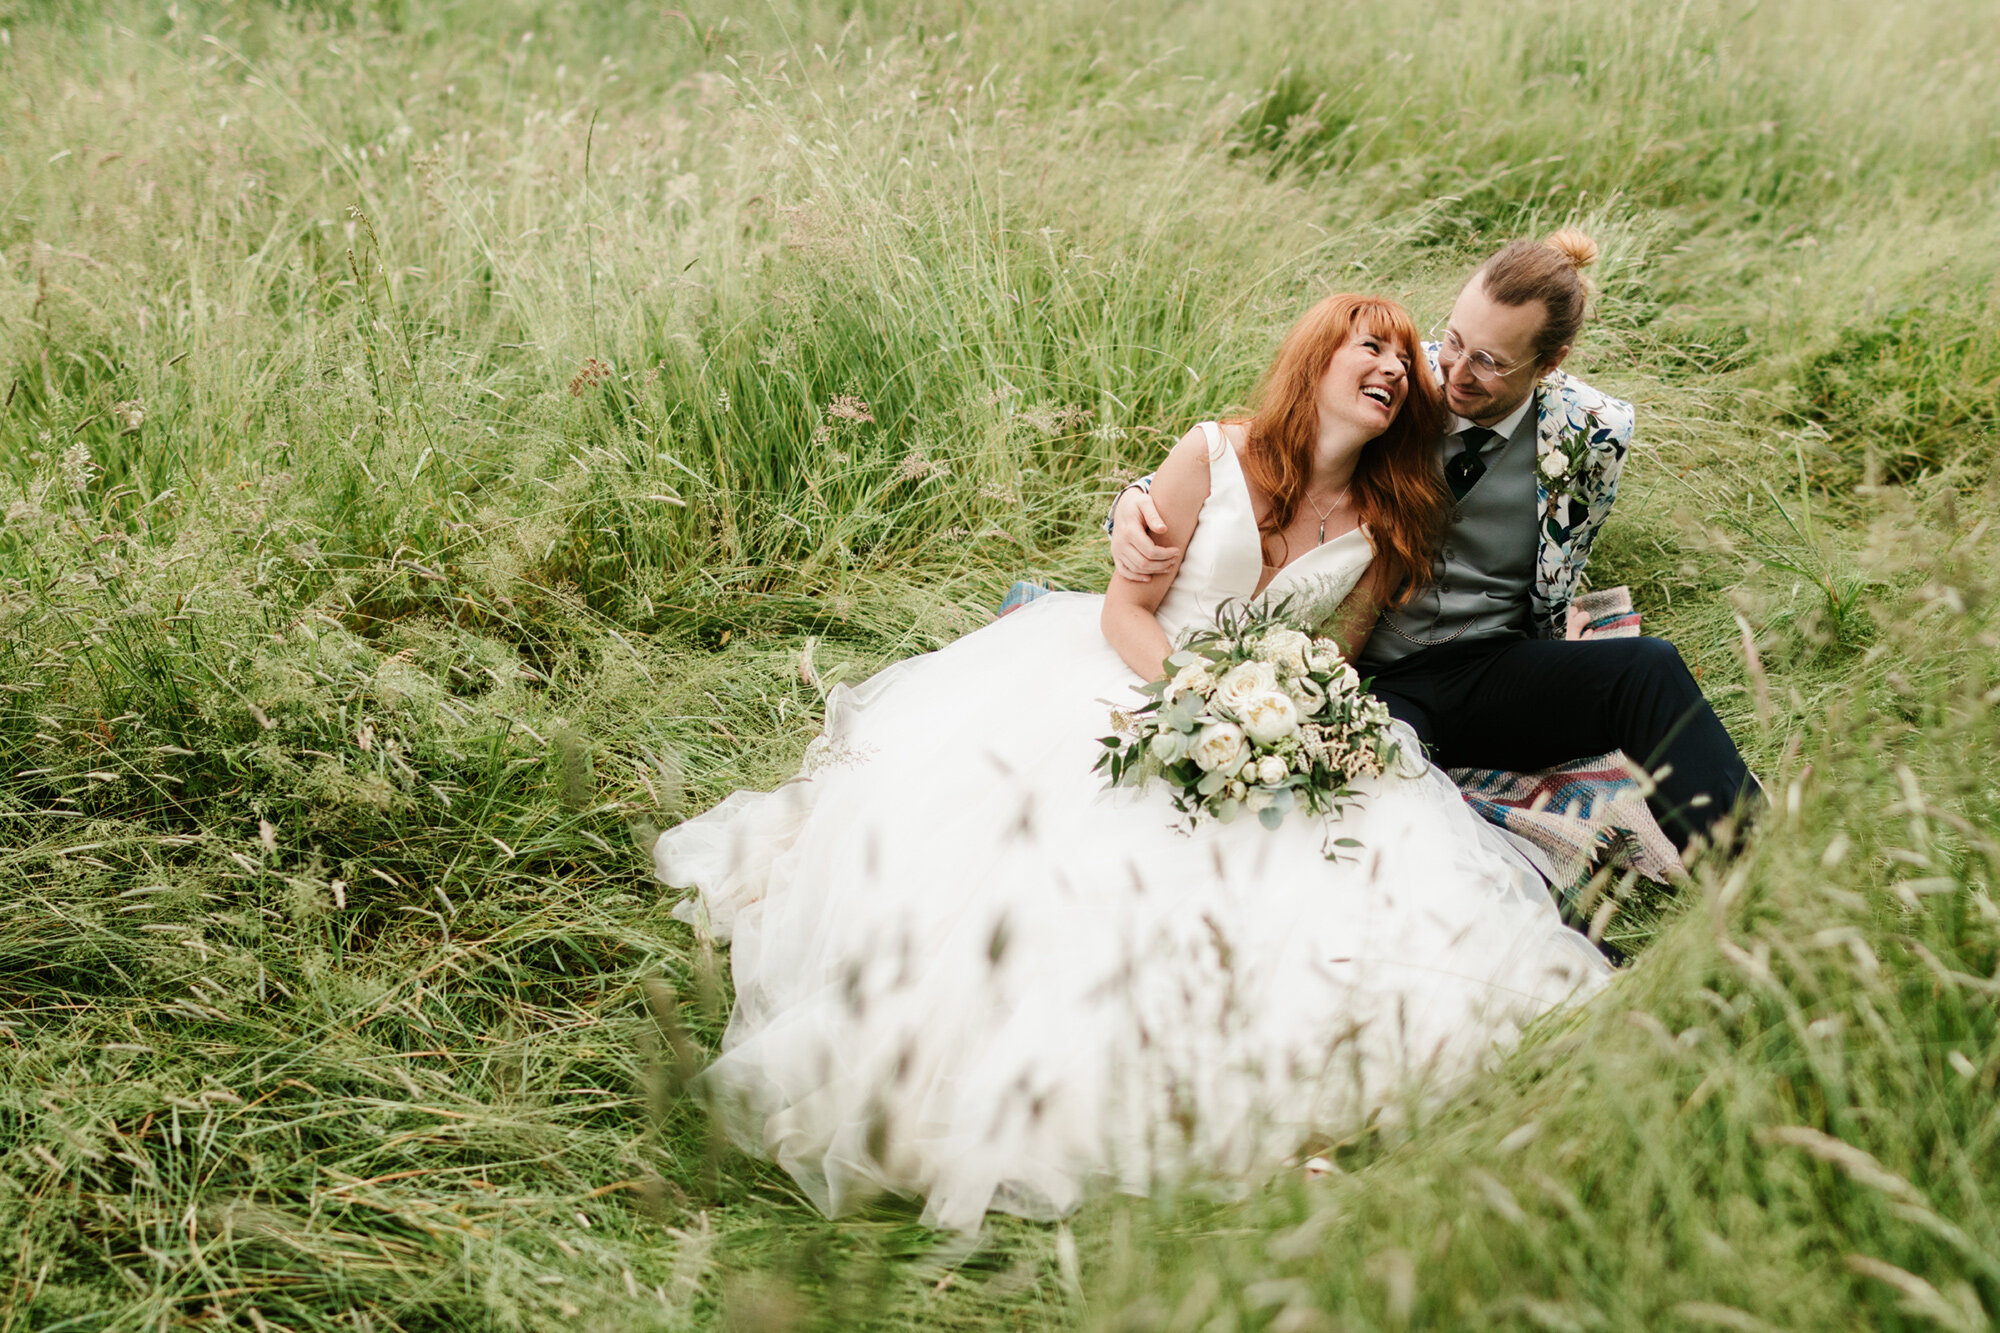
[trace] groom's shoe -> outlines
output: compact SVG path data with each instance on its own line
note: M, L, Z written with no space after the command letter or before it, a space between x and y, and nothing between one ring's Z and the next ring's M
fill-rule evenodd
M1745 767L1746 781L1728 817L1718 822L1714 830L1717 849L1722 855L1733 859L1745 851L1751 830L1766 814L1771 804L1767 790L1757 775Z
M1770 800L1762 783L1746 769L1746 783L1728 812L1716 818L1693 834L1682 847L1681 856L1683 864L1691 869L1701 859L1712 856L1732 861L1746 851L1752 827L1760 821L1770 806Z

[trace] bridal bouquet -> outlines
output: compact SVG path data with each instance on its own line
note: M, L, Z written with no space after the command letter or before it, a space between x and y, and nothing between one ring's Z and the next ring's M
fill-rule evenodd
M1226 824L1247 810L1271 829L1293 810L1335 815L1353 800L1353 780L1379 774L1396 763L1400 753L1385 705L1363 690L1361 679L1332 639L1312 637L1284 622L1282 603L1275 607L1225 605L1214 629L1193 631L1165 662L1172 676L1138 687L1148 701L1134 710L1113 712L1114 735L1100 738L1105 750L1095 766L1115 788L1158 779L1170 788L1174 805L1194 822L1208 815Z

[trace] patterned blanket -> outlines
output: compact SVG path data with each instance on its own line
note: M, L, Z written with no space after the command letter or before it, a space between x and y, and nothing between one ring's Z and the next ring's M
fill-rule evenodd
M1527 774L1493 769L1453 769L1448 772L1474 811L1528 847L1522 849L1570 909L1570 898L1597 869L1607 864L1627 866L1651 881L1664 882L1679 875L1681 863L1676 848L1659 827L1644 799L1651 785L1643 769L1616 751Z
M1552 886L1567 916L1575 916L1575 896L1596 870L1608 865L1627 867L1648 879L1663 883L1681 875L1680 856L1645 804L1651 781L1643 768L1618 751L1535 772L1520 773L1494 769L1449 769L1473 810L1504 833ZM1568 639L1637 636L1641 629L1627 588L1621 587L1576 596L1568 610ZM1003 616L1050 591L1038 583L1018 582L1010 588L997 613Z

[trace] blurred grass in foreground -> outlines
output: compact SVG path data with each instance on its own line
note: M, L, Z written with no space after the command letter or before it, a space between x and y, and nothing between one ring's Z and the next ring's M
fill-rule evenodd
M1996 957L1992 455L2000 406L2000 146L1990 88L2000 34L1978 4L1347 6L1262 2L1224 12L1029 5L652 10L625 6L0 6L1 745L10 910L0 924L1 1329L727 1327L1983 1327L2000 1307L2000 1231L1993 1214ZM1097 585L1104 500L1193 419L1239 401L1288 319L1322 291L1357 285L1407 297L1426 326L1482 251L1575 220L1606 242L1601 319L1572 365L1642 407L1640 450L1592 569L1679 643L1780 802L1748 857L1668 914L1617 991L1539 1032L1495 1080L1401 1142L1346 1144L1336 1180L1261 1188L1235 1203L1106 1201L1059 1229L997 1222L976 1246L929 1235L897 1209L838 1225L815 1217L778 1173L717 1149L678 1090L727 1013L714 959L667 917L632 834L791 771L828 685L972 629L1015 576Z

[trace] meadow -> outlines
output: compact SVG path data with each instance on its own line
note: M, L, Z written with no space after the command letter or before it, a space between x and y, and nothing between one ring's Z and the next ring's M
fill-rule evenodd
M1191 4L1013 0L488 3L0 1L0 1330L1033 1329L1986 1329L2000 1311L2000 822L1995 448L2000 432L2000 25L1985 0ZM1402 297L1427 328L1486 250L1570 223L1603 243L1598 315L1569 368L1639 407L1639 439L1590 577L1631 586L1648 629L1676 640L1775 800L1739 860L1703 862L1679 897L1609 924L1632 962L1608 995L1541 1025L1489 1080L1402 1136L1341 1143L1333 1177L1093 1204L1061 1226L997 1220L976 1240L931 1234L899 1206L829 1223L775 1170L722 1147L684 1089L727 1017L726 959L677 921L643 854L653 832L739 788L782 781L814 734L826 689L980 626L1014 578L1101 587L1105 503L1194 420L1240 404L1289 319L1323 292L1359 287Z

